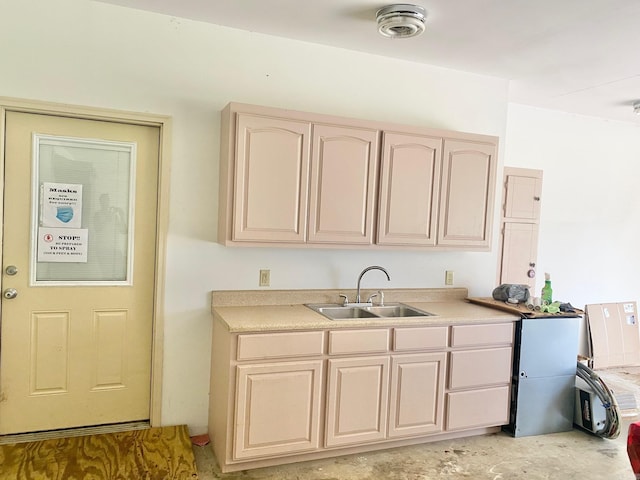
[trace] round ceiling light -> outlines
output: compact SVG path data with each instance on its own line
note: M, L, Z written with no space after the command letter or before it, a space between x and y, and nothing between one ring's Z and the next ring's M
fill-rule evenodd
M379 33L386 37L395 38L408 38L420 35L424 31L425 27L426 10L421 6L409 4L398 4L386 6L377 11L376 15Z

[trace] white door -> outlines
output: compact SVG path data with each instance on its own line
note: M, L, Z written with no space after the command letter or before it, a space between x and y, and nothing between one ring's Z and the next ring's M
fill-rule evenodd
M5 162L2 261L2 319L0 363L0 434L5 434L144 420L150 418L151 363L155 270L156 221L160 128L104 121L87 120L32 113L6 112Z

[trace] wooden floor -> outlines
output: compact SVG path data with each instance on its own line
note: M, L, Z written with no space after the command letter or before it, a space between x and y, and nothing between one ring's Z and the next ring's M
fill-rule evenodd
M30 479L65 480L73 479L94 480L181 480L198 478L192 447L187 426L179 426L152 428L134 431L45 440L33 442L0 445L0 479L25 480Z

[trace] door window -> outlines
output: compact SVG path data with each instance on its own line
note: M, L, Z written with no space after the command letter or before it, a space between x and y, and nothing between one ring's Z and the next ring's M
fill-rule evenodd
M136 144L35 134L33 138L31 268L31 285L132 285L133 210L134 200Z

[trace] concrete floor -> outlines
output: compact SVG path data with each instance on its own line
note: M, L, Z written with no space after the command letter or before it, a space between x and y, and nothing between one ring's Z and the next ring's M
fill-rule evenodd
M635 478L626 452L626 440L629 423L640 421L639 409L622 410L621 435L615 440L604 439L577 429L567 432L536 436L514 438L506 433L430 443L375 452L225 474L221 473L210 446L193 446L200 480L230 479L253 480L411 480L464 479L487 480L631 480ZM600 375L615 393L623 392L637 398L640 406L640 370Z

